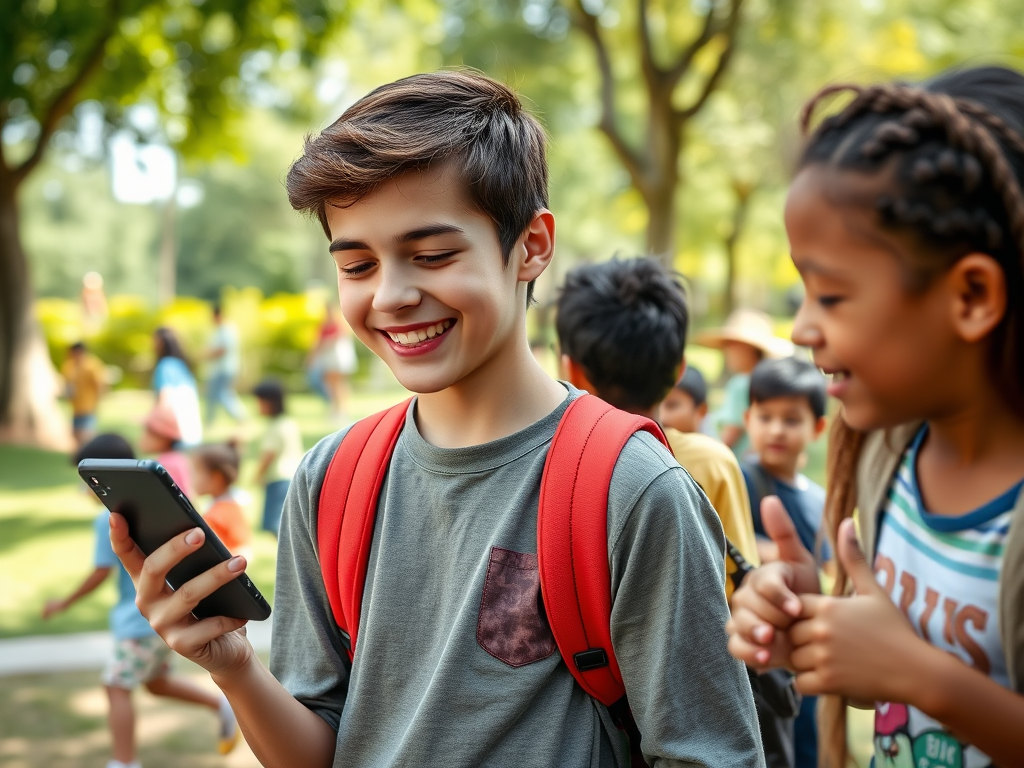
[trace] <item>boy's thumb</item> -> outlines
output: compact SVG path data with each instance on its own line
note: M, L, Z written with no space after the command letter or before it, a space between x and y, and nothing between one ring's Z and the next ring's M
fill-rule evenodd
M837 537L837 554L839 561L848 575L856 593L862 595L881 591L881 586L877 583L873 570L867 562L865 555L858 541L854 523L852 519L846 519L841 523Z
M793 523L778 496L767 496L762 499L761 506L761 513L762 521L765 531L778 548L780 560L784 562L803 562L810 558L810 554L801 541Z

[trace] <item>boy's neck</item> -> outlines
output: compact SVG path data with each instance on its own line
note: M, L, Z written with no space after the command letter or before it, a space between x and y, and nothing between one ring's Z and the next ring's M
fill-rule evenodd
M438 392L422 394L418 398L417 425L422 436L428 443L443 448L460 448L487 443L515 433L538 421L553 411L567 396L566 390L540 367L531 353L524 333L523 338L515 340L461 380Z
M791 462L787 462L780 464L768 464L759 458L758 462L762 468L775 478L790 485L794 485L799 475L799 456Z

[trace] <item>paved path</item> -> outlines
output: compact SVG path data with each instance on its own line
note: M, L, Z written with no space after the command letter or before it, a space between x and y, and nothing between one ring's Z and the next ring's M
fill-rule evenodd
M35 636L0 640L0 676L6 676L97 669L102 668L110 654L114 640L109 632L89 632L63 635ZM264 622L250 622L247 628L248 636L257 651L269 651L272 619Z

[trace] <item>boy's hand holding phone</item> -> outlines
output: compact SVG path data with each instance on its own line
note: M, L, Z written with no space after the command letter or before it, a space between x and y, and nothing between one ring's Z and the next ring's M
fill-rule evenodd
M733 656L759 672L778 667L790 667L792 648L787 629L802 615L801 594L821 593L816 563L812 555L802 544L791 520L777 497L769 496L762 499L761 512L765 528L778 550L779 558L752 571L732 596L732 616L726 627L729 636L729 649Z
M205 538L203 530L195 528L170 539L147 558L131 538L127 522L123 516L112 512L110 516L110 535L113 549L134 582L137 591L136 604L142 614L171 649L215 675L223 675L242 668L256 656L245 634L247 620L216 616L199 620L191 614L198 602L237 577L246 567L245 558L237 556L217 565L173 590L166 583L168 572L186 557L200 548Z

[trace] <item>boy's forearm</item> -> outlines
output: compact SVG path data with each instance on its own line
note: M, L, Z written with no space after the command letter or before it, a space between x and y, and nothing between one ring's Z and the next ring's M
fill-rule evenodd
M228 676L212 675L213 679L229 700L247 742L261 764L267 768L288 768L298 765L314 768L329 768L333 763L337 736L329 724L294 698L253 654L244 668Z

